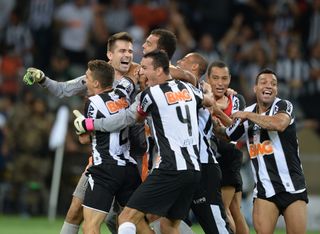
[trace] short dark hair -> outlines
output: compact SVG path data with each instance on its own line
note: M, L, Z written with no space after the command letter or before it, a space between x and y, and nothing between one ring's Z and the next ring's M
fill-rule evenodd
M164 53L166 52L159 50L155 50L157 51L154 51L147 53L142 57L145 58L152 58L153 61L152 64L155 69L159 67L162 67L165 74L168 75L169 75L169 59L167 53Z
M227 68L229 71L229 69L225 62L221 61L214 61L209 65L208 70L207 72L209 77L211 75L211 71L213 67L223 68Z
M277 79L277 75L276 74L272 69L268 68L263 68L257 75L256 77L255 84L257 84L259 80L261 74L273 74Z
M176 49L177 41L175 34L168 30L164 29L155 29L151 31L151 35L155 35L159 37L157 49L159 50L163 50L167 53L169 60L171 59Z
M112 66L105 61L103 60L92 60L88 62L88 69L92 72L94 80L97 80L100 84L102 88L112 87L114 80L114 73L115 75L114 69Z
M109 37L107 44L107 51L112 51L114 50L114 46L116 41L121 40L133 43L133 40L129 33L125 32L118 32L120 33L113 34L113 35Z

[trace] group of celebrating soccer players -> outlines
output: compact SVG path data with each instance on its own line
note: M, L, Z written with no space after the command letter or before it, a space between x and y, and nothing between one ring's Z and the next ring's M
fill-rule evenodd
M143 57L139 64L133 63L133 42L131 36L125 32L116 33L108 39L107 50L108 61L98 60L89 60L86 74L66 82L58 82L46 77L43 71L30 67L23 78L24 82L30 85L38 83L56 97L67 97L75 95L84 95L88 97L83 111L74 111L76 117L74 123L80 143L92 145L91 159L76 188L61 233L77 233L82 222L84 233L100 233L100 226L105 221L112 233L128 234L133 233L192 233L187 216L191 208L205 233L249 233L249 228L240 210L242 191L242 182L240 172L242 153L236 146L236 140L245 141L250 158L255 182L253 208L253 224L257 233L273 233L280 213L284 216L287 233L305 233L306 229L307 192L299 155L294 114L292 103L277 96L277 75L271 70L266 68L257 74L253 89L256 96L256 103L245 108L244 97L228 88L232 78L228 67L223 61L207 61L199 53L189 53L178 61L175 67L169 62L176 49L176 36L166 29L154 29L143 44Z

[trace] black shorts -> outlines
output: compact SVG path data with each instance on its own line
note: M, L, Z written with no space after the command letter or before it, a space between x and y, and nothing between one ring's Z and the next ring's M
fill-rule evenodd
M273 196L269 198L261 198L259 199L264 199L274 203L277 207L278 208L281 215L282 215L286 208L291 204L296 201L301 200L306 202L307 204L309 200L308 199L307 191L306 190L303 192L294 194L287 192L282 192Z
M219 164L210 163L212 164L201 164L201 177L200 182L196 190L194 195L193 204L203 203L202 202L203 198L205 198L206 202L210 204L219 204L220 201L221 203L221 171L219 165Z
M88 170L87 174L88 178L88 185L85 196L83 204L86 207L101 211L107 213L110 209L114 197L121 206L125 206L128 200L132 194L141 183L141 178L137 166L135 165L120 166L107 164L101 164L99 165L91 166Z
M136 209L144 213L148 213L157 215L171 219L184 219L188 214L195 189L199 182L201 175L199 171L186 170L184 171L169 171L154 169L152 172L133 194L127 204L128 207Z
M219 165L211 163L213 164L201 164L201 180L199 185L194 195L193 201L191 207L192 210L195 216L205 233L230 233L229 226L226 220L227 220L222 200L221 193L221 171Z
M222 174L222 177L221 186L230 186L235 187L235 191L238 192L242 191L242 179L240 171L242 164L243 155L241 151L235 147L235 145L231 143L219 142L218 149L218 151L221 155L221 157L217 158L217 160L220 166Z

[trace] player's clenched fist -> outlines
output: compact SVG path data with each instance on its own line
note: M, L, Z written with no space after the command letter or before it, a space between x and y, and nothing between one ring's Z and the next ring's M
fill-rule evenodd
M38 69L30 67L31 68L28 68L26 73L23 78L23 82L27 84L28 85L33 85L34 83L38 83L42 81L43 80L45 76L44 72Z

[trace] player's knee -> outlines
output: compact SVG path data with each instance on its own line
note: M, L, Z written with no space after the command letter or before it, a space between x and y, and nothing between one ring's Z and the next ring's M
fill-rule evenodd
M83 209L80 203L80 205L71 204L71 205L68 211L66 216L66 220L68 223L80 225L83 219Z
M175 221L167 219L168 218L161 218L160 221L160 227L161 233L165 233L163 234L169 233L173 233L174 231L178 231L179 229L179 227L180 221L178 220Z
M130 222L131 220L129 212L129 210L125 207L118 217L118 223L119 225L125 222Z

